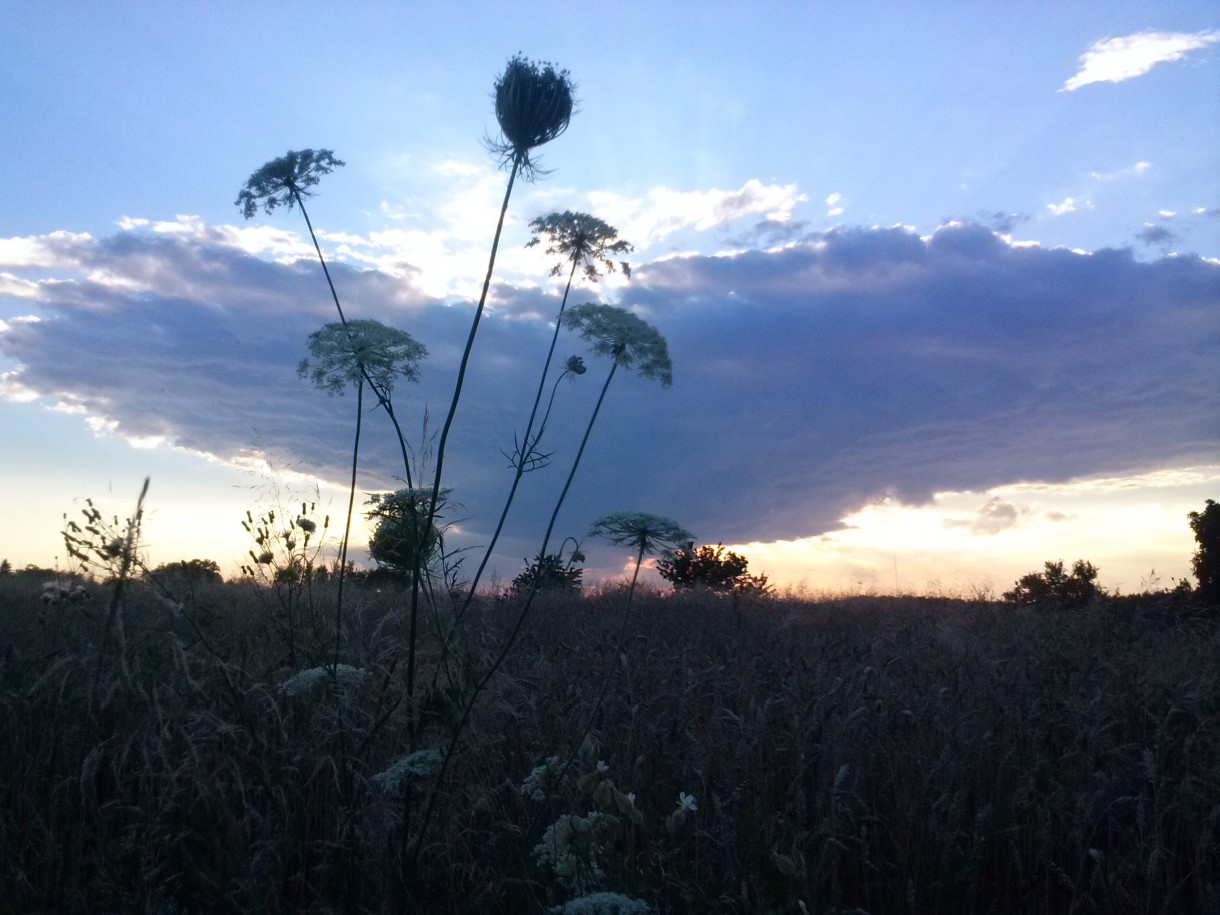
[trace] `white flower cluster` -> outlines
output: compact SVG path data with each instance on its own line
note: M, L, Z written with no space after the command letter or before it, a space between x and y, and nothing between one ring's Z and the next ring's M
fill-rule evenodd
M278 692L284 695L292 696L311 691L320 685L332 681L332 670L327 667L316 667L300 671L279 685ZM333 671L335 681L341 688L359 688L369 675L368 671L340 663Z
M534 849L535 858L539 866L552 872L557 882L571 893L584 893L596 888L604 879L603 860L607 850L602 841L604 832L610 822L608 816L591 810L586 816L564 815L548 827L541 842Z
M617 893L605 892L598 892L569 901L550 910L551 915L649 915L650 911L649 907L645 902L627 897Z
M562 764L559 756L551 756L541 765L535 767L523 781L519 789L520 794L537 801L543 801L549 796L555 794L559 787L561 774Z
M370 781L376 788L390 795L400 794L406 783L417 778L428 777L435 774L443 760L443 754L438 750L430 748L417 751L397 761L384 771L373 776Z

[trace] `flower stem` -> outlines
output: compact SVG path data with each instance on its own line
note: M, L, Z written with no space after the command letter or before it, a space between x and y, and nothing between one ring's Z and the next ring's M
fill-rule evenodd
M346 574L351 521L354 508L354 498L356 486L359 449L362 427L364 379L360 378L357 388L357 408L356 425L352 456L352 466L346 522L341 547L336 607L334 664L337 671L341 646L341 629L344 585Z
M457 744L469 720L478 698L496 674L511 650L522 628L536 596L540 578L535 576L529 593L505 644L486 673L475 685L463 708L461 717L452 735L437 775L431 787L418 834L409 854L409 861L413 862L421 848L429 826L439 792L450 764L455 754ZM545 556L559 514L573 481L608 389L618 367L617 356L603 385L564 486L553 510L539 550L539 556Z

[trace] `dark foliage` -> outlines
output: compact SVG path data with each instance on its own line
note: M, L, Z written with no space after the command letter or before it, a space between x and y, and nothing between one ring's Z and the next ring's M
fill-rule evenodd
M522 596L528 594L533 587L537 591L555 594L568 593L579 593L582 588L583 569L573 564L583 558L580 553L574 553L571 559L565 561L561 554L550 554L538 557L532 562L526 561L527 565L526 569L515 577L510 587L510 593L514 596Z
M1049 561L1045 563L1044 571L1027 574L1017 581L1013 589L1004 593L1003 597L1008 602L1021 605L1031 605L1047 608L1078 609L1087 606L1103 595L1104 591L1096 584L1098 569L1086 560L1076 560L1070 574L1066 572L1063 561Z
M657 562L657 570L662 577L677 589L704 588L715 591L742 591L765 592L769 590L765 575L749 575L748 570L748 560L739 554L725 550L721 543L714 547L707 545L696 548L689 543L686 547L671 552Z
M1188 518L1198 546L1191 560L1192 569L1198 583L1198 595L1204 606L1211 608L1220 607L1220 505L1209 498L1203 511L1189 513Z

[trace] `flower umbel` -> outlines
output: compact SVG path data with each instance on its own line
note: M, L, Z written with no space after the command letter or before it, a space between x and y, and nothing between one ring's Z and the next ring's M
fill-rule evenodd
M641 554L653 554L692 541L692 535L671 519L646 512L626 511L608 514L597 520L590 529L590 535L600 537L620 546L630 546L638 549Z
M568 328L579 333L583 340L590 341L595 352L612 357L619 366L634 367L642 377L659 380L665 388L672 384L672 367L666 340L649 324L623 308L601 304L588 303L570 308L564 321Z
M247 219L252 218L261 204L267 215L282 204L290 209L301 199L313 195L308 189L319 183L320 178L346 163L335 158L331 150L306 150L290 151L284 156L270 161L252 174L235 202Z
M568 262L582 265L585 277L594 282L598 281L602 268L609 274L617 269L612 256L631 252L634 246L618 237L617 229L598 218L582 212L563 211L536 218L529 223L534 235L526 247L533 247L541 243L543 235L551 242L545 251L549 255L562 255L564 260L552 267L551 276L560 276ZM631 274L630 265L625 261L618 261L619 266L629 279Z
M348 384L356 384L364 377L376 387L380 397L392 392L395 378L401 376L410 381L419 381L418 363L427 356L427 349L406 332L391 328L377 321L365 319L331 323L310 335L308 345L314 362L304 358L297 368L300 378L308 377L314 385L332 395L341 394Z

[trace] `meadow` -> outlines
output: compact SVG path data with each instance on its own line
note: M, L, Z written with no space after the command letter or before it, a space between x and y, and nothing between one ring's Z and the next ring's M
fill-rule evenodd
M1220 912L1220 635L1213 620L1171 612L1164 596L1104 600L1077 611L951 598L790 596L738 598L707 592L639 592L623 644L616 644L627 588L610 584L575 596L538 595L532 619L474 709L433 805L425 841L411 854L403 818L417 831L465 693L490 664L516 618L512 597L479 597L454 627L453 607L441 602L421 619L416 720L402 703L408 598L400 584L349 581L341 664L332 663L334 582L296 582L290 604L276 585L180 579L163 591L133 579L120 594L124 627L118 635L106 627L116 586L83 579L83 595L44 590L43 575L21 572L0 578L0 912L321 912L1144 913Z

